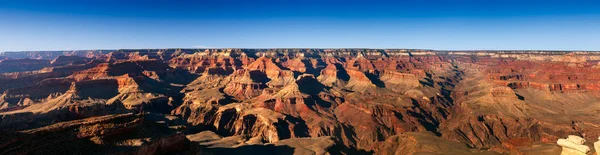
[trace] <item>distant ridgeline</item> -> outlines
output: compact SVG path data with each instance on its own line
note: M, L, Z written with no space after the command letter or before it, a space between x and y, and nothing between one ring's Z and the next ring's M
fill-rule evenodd
M131 53L148 54L175 55L184 53L188 54L202 52L208 52L212 53L219 52L225 52L235 54L239 54L243 53L249 56L276 55L293 55L298 53L302 53L306 56L313 55L313 56L320 55L350 56L369 55L385 56L402 55L443 55L447 54L454 55L475 55L482 56L486 55L491 56L505 56L510 57L510 54L531 54L554 55L563 55L567 54L582 55L600 55L600 52L596 51L555 51L533 50L454 50L450 51L446 50L409 49L369 49L351 48L345 49L341 48L325 49L293 48L256 49L228 48L204 49L194 49L191 48L187 49L129 49L107 50L76 50L54 51L10 51L0 52L0 58L19 59L46 59L50 60L60 56L71 56L92 57L99 54L108 54L113 52L120 53Z

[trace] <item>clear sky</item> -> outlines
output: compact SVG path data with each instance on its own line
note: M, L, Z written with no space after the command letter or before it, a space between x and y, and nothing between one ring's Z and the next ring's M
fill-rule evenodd
M192 48L196 47L227 48L408 48L451 50L468 49L512 49L569 50L600 50L600 2L577 0L418 0L395 1L365 0L206 0L187 1L179 0L30 0L0 0L0 51L101 49L138 48Z

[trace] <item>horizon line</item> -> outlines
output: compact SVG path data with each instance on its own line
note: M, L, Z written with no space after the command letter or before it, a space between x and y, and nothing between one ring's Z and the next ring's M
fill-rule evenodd
M572 49L567 50L561 49L562 50L554 49L436 49L414 48L372 48L354 47L342 48L344 47L328 48L321 48L299 47L276 47L262 48L228 47L222 47L200 48L191 47L187 48L169 47L171 48L125 48L103 49L80 49L72 50L74 49L62 50L54 50L56 49L48 50L16 50L0 51L0 54L4 53L19 52L44 52L79 51L108 51L131 50L158 50L181 49L195 50L218 49L258 49L262 50L281 49L318 49L325 50L348 49L358 49L381 50L412 50L435 51L448 51L452 52L471 51L485 52L486 51L542 51L565 52L600 52L600 50L580 50L582 49L574 50L570 50Z

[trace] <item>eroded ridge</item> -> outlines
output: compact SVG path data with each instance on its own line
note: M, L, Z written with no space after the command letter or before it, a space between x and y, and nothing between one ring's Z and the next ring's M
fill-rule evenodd
M562 149L556 143L562 136L577 135L590 142L600 136L600 121L597 116L600 111L600 53L591 52L539 51L462 51L351 49L143 49L129 50L31 52L4 52L0 56L0 130L9 133L0 144L3 153L82 153L104 150L96 153L257 153L271 149L277 154L420 154L503 154L560 153ZM57 148L81 147L80 152L61 151Z

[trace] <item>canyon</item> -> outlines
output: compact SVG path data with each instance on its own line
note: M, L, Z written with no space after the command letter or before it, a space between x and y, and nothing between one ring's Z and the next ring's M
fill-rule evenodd
M0 154L400 154L561 154L562 148L556 142L570 134L583 138L582 144L592 149L588 152L597 154L593 144L600 136L600 52L585 51L450 51L408 49L124 49L118 50L42 51L6 52L0 54Z

